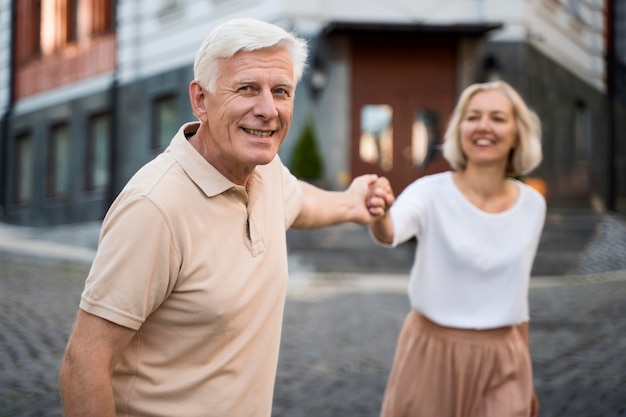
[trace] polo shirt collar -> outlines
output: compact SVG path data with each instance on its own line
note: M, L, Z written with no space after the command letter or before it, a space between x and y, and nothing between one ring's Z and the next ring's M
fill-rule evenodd
M172 157L176 160L191 179L203 192L208 197L212 197L220 194L236 186L225 177L213 166L205 159L201 155L187 140L187 136L191 136L199 128L200 122L191 122L183 125L176 134L172 140L169 147Z

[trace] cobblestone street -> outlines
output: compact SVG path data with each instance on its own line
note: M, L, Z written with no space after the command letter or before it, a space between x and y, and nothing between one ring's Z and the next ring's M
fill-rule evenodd
M378 276L374 285L355 285L361 278L357 275L316 275L314 280L301 287L296 275L287 303L273 417L356 417L377 416L393 355L397 335L408 308L402 275ZM626 271L595 276L533 279L531 294L531 335L536 385L542 404L542 417L601 417L626 416L626 292ZM58 417L62 415L58 393L57 376L60 361L76 310L88 266L0 253L0 417Z
M60 362L77 309L80 294L88 267L67 263L15 256L0 253L0 361L0 417L50 417L62 415L59 398L57 378Z

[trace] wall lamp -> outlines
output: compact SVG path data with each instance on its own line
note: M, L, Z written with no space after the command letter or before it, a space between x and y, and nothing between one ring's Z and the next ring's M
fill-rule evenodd
M325 88L328 82L328 78L327 73L326 66L318 53L317 52L314 58L309 81L309 86L312 98L316 101L319 97L322 92Z
M497 58L493 55L489 55L484 59L483 64L484 77L486 81L495 81L503 79L503 70L502 66Z

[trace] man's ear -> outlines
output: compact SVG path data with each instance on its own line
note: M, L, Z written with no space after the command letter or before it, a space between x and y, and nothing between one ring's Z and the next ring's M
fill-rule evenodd
M198 81L194 80L189 84L189 94L192 111L197 118L201 121L206 122L206 117L207 111L205 103L205 97L206 92L200 85Z

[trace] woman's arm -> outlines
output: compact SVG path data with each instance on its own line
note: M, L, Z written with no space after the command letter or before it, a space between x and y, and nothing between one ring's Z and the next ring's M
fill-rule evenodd
M379 219L376 220L369 225L373 235L377 238L379 242L389 245L393 243L394 237L394 228L391 217L389 213L385 213L385 215Z

